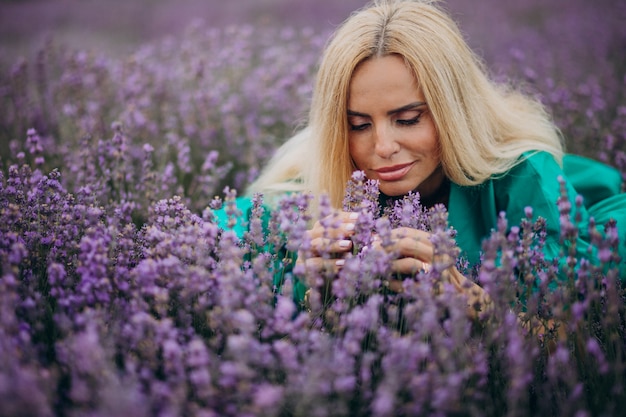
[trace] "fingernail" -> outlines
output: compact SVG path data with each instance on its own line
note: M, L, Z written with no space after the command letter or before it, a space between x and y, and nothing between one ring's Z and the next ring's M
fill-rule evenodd
M350 231L354 230L355 226L353 223L349 223L345 224L344 228L346 231Z
M336 266L343 266L345 264L345 260L341 259L340 259L335 262Z
M342 240L340 241L339 242L339 246L342 248L346 248L350 247L350 246L352 242L349 240Z
M352 213L349 215L349 219L354 220L358 219L359 215L358 213Z

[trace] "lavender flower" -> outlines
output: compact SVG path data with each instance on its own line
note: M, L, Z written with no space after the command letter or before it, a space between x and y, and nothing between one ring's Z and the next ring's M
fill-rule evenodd
M358 212L354 248L340 272L327 271L304 278L311 289L309 311L293 303L294 253L311 249L307 236L310 195L289 195L271 211L257 195L250 213L238 213L234 201L300 119L310 97L313 74L326 34L307 29L242 25L224 28L194 23L182 36L142 45L123 59L48 41L32 61L2 54L0 134L0 402L6 415L188 415L192 416L289 415L618 415L624 402L626 308L618 248L624 243L620 224L583 218L581 198L563 195L560 201L563 261L545 259L546 224L527 207L524 220L500 218L493 233L484 241L481 264L466 273L490 294L494 305L473 322L466 315L466 303L445 280L444 269L455 263L463 271L454 242L456 231L448 228L445 208L423 209L416 193L380 208L377 185L357 170L348 186L344 209ZM565 8L534 1L495 7L491 2L466 4L452 0L451 9L473 18L464 21L470 42L480 45L484 58L499 79L515 83L544 103L566 138L568 149L610 163L626 177L626 116L623 62L618 59L625 35L618 8L597 7L581 0L570 0ZM374 237L388 249L392 229L404 226L431 232L437 260L430 271L403 280L403 292L394 294L387 286L393 256L371 244ZM234 222L245 216L248 233L243 240L217 227L211 210L224 206ZM327 197L321 197L318 208L328 227L337 225ZM586 260L578 257L580 234L591 238ZM328 283L333 297L325 297L323 283ZM527 15L543 16L529 24Z

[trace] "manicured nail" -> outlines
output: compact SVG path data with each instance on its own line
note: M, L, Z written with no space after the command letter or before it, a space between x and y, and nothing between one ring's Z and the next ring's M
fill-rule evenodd
M337 266L343 266L345 264L345 260L341 259L340 259L335 262L336 267Z
M339 241L339 247L344 248L346 248L350 247L352 242L349 240L343 240Z
M349 219L354 220L358 219L359 215L358 213L354 213L354 212L349 215Z
M353 223L347 223L346 225L345 223L344 230L349 231L350 231L354 230L355 226Z

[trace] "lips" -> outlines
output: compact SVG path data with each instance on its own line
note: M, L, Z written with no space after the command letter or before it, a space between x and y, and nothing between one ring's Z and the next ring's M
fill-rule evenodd
M378 178L383 181L396 181L401 179L409 172L412 167L414 163L404 164L381 168L374 170L377 174Z

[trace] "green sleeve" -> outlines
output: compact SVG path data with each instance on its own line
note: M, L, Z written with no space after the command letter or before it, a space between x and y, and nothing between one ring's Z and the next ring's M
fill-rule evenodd
M622 177L619 171L612 167L594 160L581 156L568 154L563 157L563 171L565 176L577 192L584 197L584 203L587 208L621 193L622 181Z
M253 205L252 199L245 197L237 197L235 200L236 209L240 211L241 215L238 218L234 219L235 223L229 227L229 220L230 220L225 207L213 211L216 218L217 225L223 230L231 230L235 232L238 238L242 239L245 233L248 229L248 223L250 216L250 212Z
M560 240L560 215L557 203L560 196L559 177L564 178L568 197L572 206L572 220L576 209L575 200L577 195L582 195L585 203L580 212L582 220L579 224L579 235L576 245L577 257L591 257L591 262L596 260L586 252L589 247L588 223L591 212L602 232L600 220L616 217L624 219L620 223L626 225L626 208L615 209L621 204L626 207L626 194L618 194L621 180L615 169L599 163L592 163L580 157L569 156L564 160L565 170L561 168L551 155L544 152L539 152L531 155L504 175L487 181L479 186L469 187L452 186L449 205L449 219L451 226L458 230L457 243L470 264L475 265L480 261L482 242L496 227L499 213L504 211L510 226L517 225L526 217L525 211L526 207L533 207L533 218L543 217L546 221L547 233L544 251L547 260L557 259L563 264L563 250ZM620 250L624 255L626 246L623 241L626 236L622 225ZM605 203L611 201L610 205Z
M621 280L626 279L626 194L620 192L622 179L619 171L609 166L590 159L574 155L568 155L564 157L562 169L548 153L537 153L529 158L503 180L503 190L511 190L510 196L511 200L528 201L528 204L518 204L504 201L508 218L514 221L521 218L519 214L523 214L523 205L533 206L533 214L536 219L539 215L547 220L547 237L545 251L547 259L559 259L561 266L565 265L563 247L560 243L560 215L556 201L561 197L558 177L564 178L568 198L571 204L571 220L578 226L578 238L575 245L577 259L585 258L598 266L597 250L591 243L589 231L589 220L593 217L598 231L604 234L604 225L610 218L617 221L620 243L618 250L622 260L619 266ZM576 208L576 196L582 197L583 207ZM581 221L576 223L575 217L578 213Z
M547 260L560 259L562 255L562 246L560 242L560 213L557 203L561 195L559 177L564 179L568 197L572 207L572 220L575 212L575 201L577 193L559 165L551 155L541 151L529 157L514 168L503 177L494 181L495 200L498 211L504 211L511 225L519 224L525 217L525 207L532 207L534 220L542 216L546 221L546 240L544 250ZM582 221L579 226L582 230L587 231L588 215L584 207L581 212ZM588 244L579 236L576 246L579 251L587 248Z
M296 260L296 253L287 253L286 248L280 248L274 253L275 257L273 284L279 292L285 279L290 278L293 280L293 300L300 306L302 306L305 294L308 289L304 283L292 274L292 270ZM225 207L213 211L217 225L223 230L230 230L234 231L239 239L243 239L247 231L252 210L253 204L252 199L248 197L239 197L235 199L235 204L237 209L241 215L232 221L227 214ZM272 213L268 207L264 207L265 211L263 222L265 233L268 234L268 223ZM289 262L285 261L289 257Z

